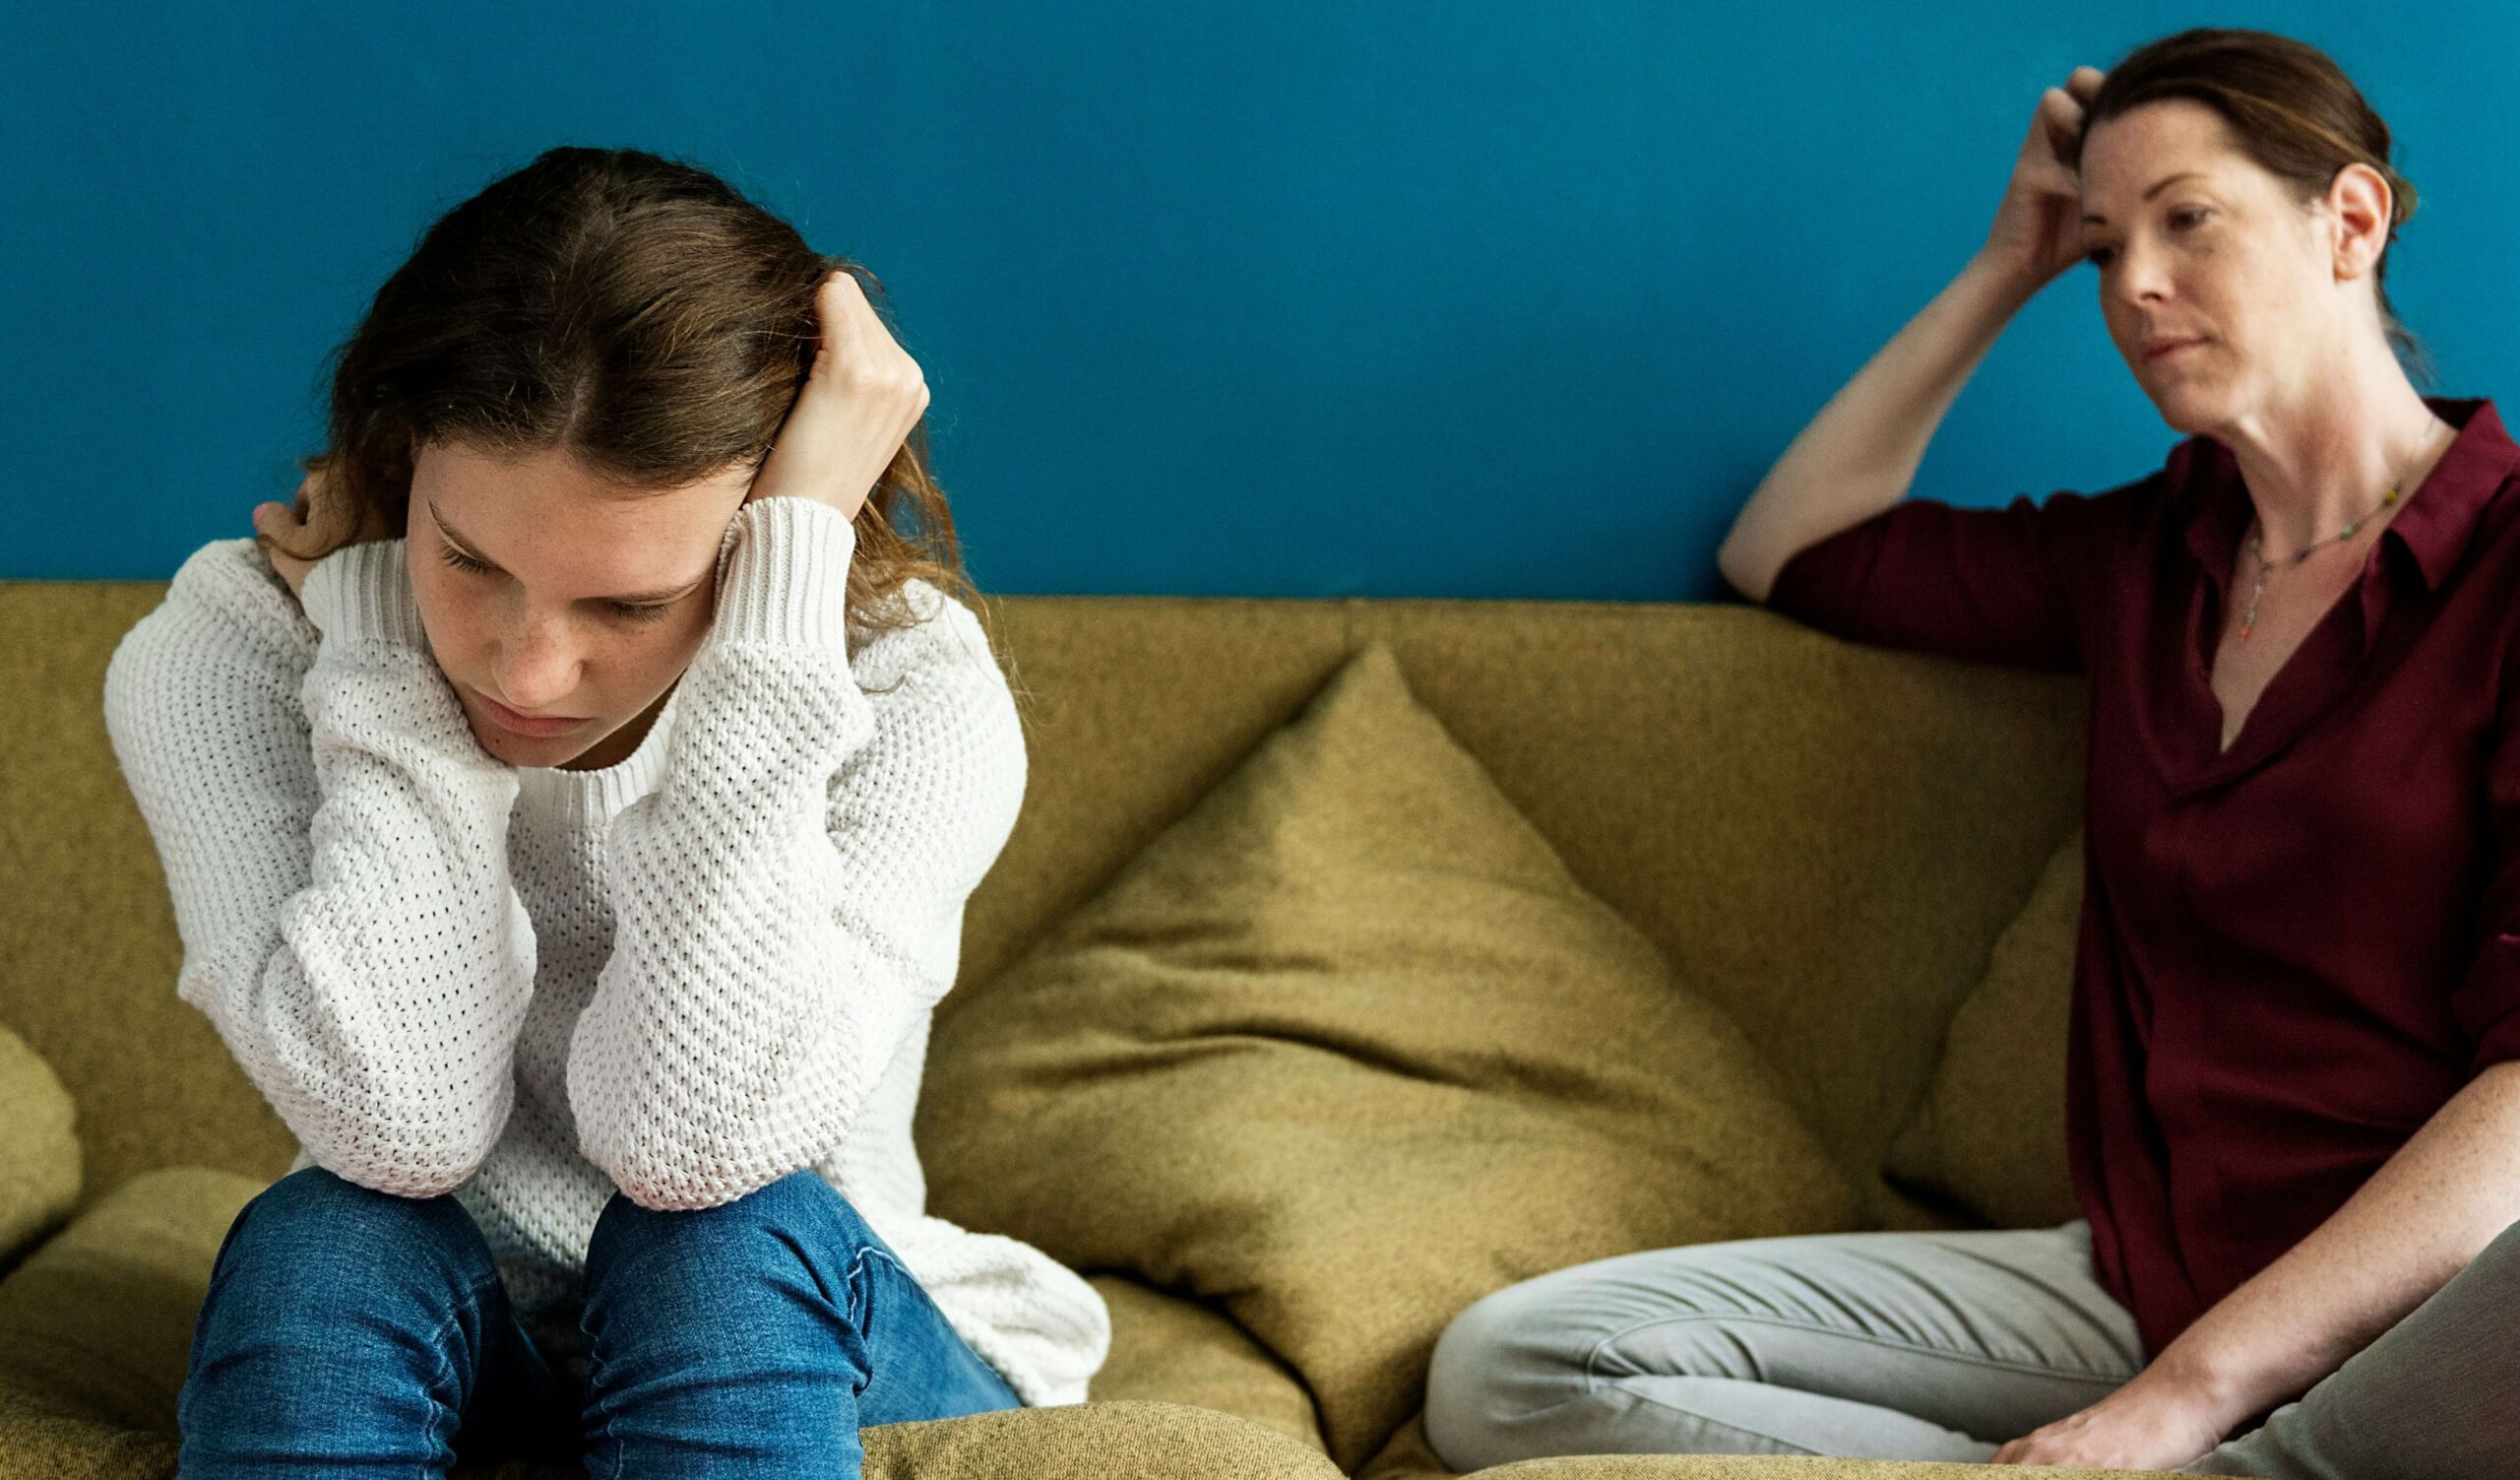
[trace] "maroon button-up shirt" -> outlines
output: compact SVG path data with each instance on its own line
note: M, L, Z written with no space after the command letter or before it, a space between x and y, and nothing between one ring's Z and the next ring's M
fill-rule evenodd
M2319 1225L2476 1073L2520 1054L2520 452L2488 401L2434 402L2459 435L2369 548L2362 571L2266 686L2227 753L2210 674L2231 574L2253 510L2233 455L2210 438L2181 442L2153 477L2107 492L1966 510L1915 498L1798 552L1775 581L1770 607L1849 639L1970 660L2083 674L2087 687L2086 881L2074 986L2067 1103L2074 1185L2094 1233L2096 1273L2132 1312L2152 1353Z

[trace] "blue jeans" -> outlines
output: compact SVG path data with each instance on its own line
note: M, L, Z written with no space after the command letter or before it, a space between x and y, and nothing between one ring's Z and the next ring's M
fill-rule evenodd
M594 1231L584 1277L585 1387L555 1370L512 1312L482 1234L455 1198L404 1199L309 1167L281 1180L242 1209L220 1250L178 1405L181 1476L441 1476L456 1460L582 1459L590 1477L857 1477L862 1461L859 1427L1017 1407L1017 1394L960 1339L917 1282L841 1194L817 1173L802 1170L722 1207L660 1213L613 1195Z

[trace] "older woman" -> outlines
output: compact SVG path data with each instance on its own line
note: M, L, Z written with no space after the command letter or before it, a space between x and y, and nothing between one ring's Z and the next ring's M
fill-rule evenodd
M1984 248L1800 433L1743 510L1719 558L1742 593L1830 631L1874 644L2085 675L2089 695L2086 882L2067 1096L2079 1220L2052 1230L1852 1235L1653 1251L1560 1272L1491 1296L1445 1333L1430 1378L1429 1440L1457 1467L1581 1451L1750 1451L2103 1465L2284 1476L2507 1474L2520 1448L2520 721L2504 691L2520 665L2520 453L2490 403L2422 398L2395 352L2411 346L2380 286L2386 251L2415 195L2391 166L2389 131L2331 60L2305 44L2254 32L2188 32L2140 48L2106 78L2088 67L2044 97ZM2006 321L2045 284L2080 259L2094 263L2110 336L2180 443L2158 473L2120 488L1971 510L1905 496L1935 426Z

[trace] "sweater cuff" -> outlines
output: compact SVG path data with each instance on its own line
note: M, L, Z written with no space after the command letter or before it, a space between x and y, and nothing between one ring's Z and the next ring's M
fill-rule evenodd
M409 577L404 539L367 541L343 547L321 558L306 574L298 597L309 619L326 638L344 642L371 640L424 650L426 638Z
M720 553L716 624L719 640L846 648L845 592L855 541L852 522L827 503L787 494L754 500L743 505L728 526Z

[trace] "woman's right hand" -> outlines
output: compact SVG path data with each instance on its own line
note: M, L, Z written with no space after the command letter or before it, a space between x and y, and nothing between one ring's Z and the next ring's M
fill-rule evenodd
M2105 78L2099 68L2077 67L2063 87L2050 87L2042 96L1983 250L1980 261L2029 292L2043 287L2083 257L2079 176L2068 162L2083 125L2085 109Z

